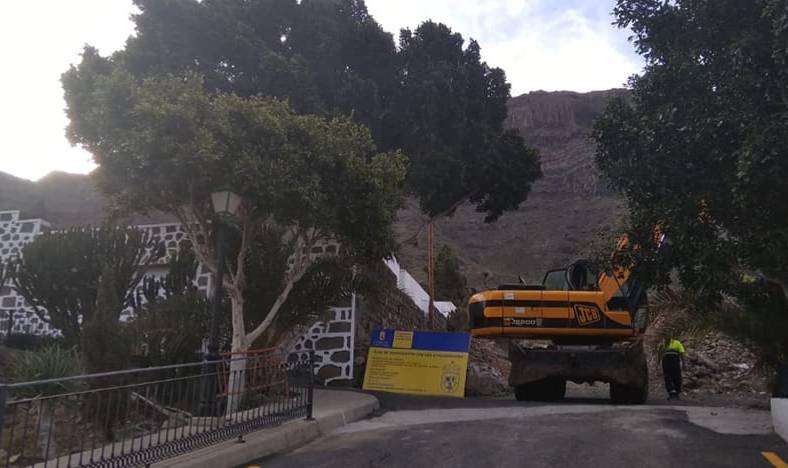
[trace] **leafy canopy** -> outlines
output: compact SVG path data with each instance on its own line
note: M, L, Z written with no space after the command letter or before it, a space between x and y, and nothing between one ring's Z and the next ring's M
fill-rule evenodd
M187 206L198 217L208 218L210 192L228 186L247 200L256 219L274 219L280 225L323 230L363 255L385 255L392 245L390 226L399 204L398 190L405 171L405 158L398 153L376 154L369 131L345 119L324 119L316 116L295 114L285 102L265 98L205 93L203 77L192 73L181 76L168 75L140 80L91 51L86 51L82 65L65 73L64 82L71 121L69 137L92 152L99 167L96 174L103 190L129 208L143 211L153 208L175 213Z
M504 211L514 209L526 198L532 184L540 175L538 157L515 132L503 131L510 88L503 71L482 62L479 44L471 40L466 47L463 37L441 24L426 22L413 31L403 30L397 51L392 35L384 30L368 12L364 0L255 0L135 0L141 12L135 16L136 34L111 60L138 80L171 74L179 76L192 72L204 77L202 86L207 93L235 94L241 97L268 96L288 101L295 113L328 116L347 116L369 128L379 151L403 150L412 161L407 178L409 190L419 198L423 211L432 217L451 213L457 205L469 200L492 221ZM101 63L92 49L86 49L80 69L113 67L107 62ZM90 78L80 75L81 80L64 79L67 94L94 86ZM72 98L68 103L72 119L86 111ZM72 130L84 135L85 128Z
M494 221L505 211L515 209L526 199L532 183L541 175L537 152L525 146L523 139L513 130L504 131L503 124L507 114L506 102L510 96L510 87L501 69L491 67L481 60L480 45L472 39L464 49L462 36L444 25L427 21L413 31L403 30L400 36L399 61L399 83L387 122L388 144L400 147L409 155L411 165L408 177L409 186L419 199L423 211L432 217L451 213L458 203L469 200L481 211L487 214L486 221Z
M634 231L642 238L660 224L671 240L669 252L661 257L662 282L667 280L666 272L676 266L683 284L714 293L728 289L739 280L738 268L761 273L784 284L788 279L788 204L781 202L788 197L788 144L788 104L784 84L788 74L788 21L782 1L739 2L735 0L695 1L619 0L614 12L619 26L632 28L635 47L647 59L643 75L631 78L631 99L614 101L596 125L595 138L598 144L597 163L605 175L627 198Z
M764 359L773 363L786 360L788 345L784 331L788 318L788 194L788 101L785 85L788 74L788 18L783 0L738 1L734 0L619 0L614 11L619 26L632 28L635 47L646 60L645 73L630 80L631 99L613 101L596 126L594 136L598 144L597 165L628 201L632 237L646 240L657 224L668 236L669 248L647 264L658 283L668 283L670 272L677 269L680 281L697 296L704 312L733 296L742 307L719 307L724 328L760 347Z

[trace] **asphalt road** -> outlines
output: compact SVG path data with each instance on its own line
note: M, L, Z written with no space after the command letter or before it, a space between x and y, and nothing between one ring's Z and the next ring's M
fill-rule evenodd
M464 400L412 398L400 396L383 396L384 412L370 419L354 423L293 452L260 460L257 465L265 467L476 467L484 466L525 467L581 466L586 467L772 467L760 452L771 452L788 462L788 445L770 431L768 412L757 410L678 406L649 406L629 407L613 406L601 401L572 401L559 404L522 404L509 400Z

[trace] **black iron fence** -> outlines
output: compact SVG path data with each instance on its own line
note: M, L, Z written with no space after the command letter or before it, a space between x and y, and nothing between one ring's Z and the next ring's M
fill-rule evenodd
M242 440L247 433L297 418L311 418L313 398L313 355L302 361L269 349L225 357L221 360L78 376L66 378L0 385L0 467L38 466L43 467L120 467L143 466L220 442L236 438Z

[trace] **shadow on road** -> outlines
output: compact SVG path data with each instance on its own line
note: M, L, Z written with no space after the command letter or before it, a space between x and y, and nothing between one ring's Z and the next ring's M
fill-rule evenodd
M557 404L611 405L609 398L591 397L570 397L557 402L529 402L517 401L512 394L498 397L476 397L458 398L408 395L380 392L370 392L380 401L381 412L394 411L432 409L479 408L492 408L518 406L537 406L547 404Z

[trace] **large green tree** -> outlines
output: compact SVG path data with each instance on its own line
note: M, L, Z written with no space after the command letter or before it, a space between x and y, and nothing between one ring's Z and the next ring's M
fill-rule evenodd
M333 116L347 116L369 128L379 151L402 149L411 159L407 180L410 193L417 196L425 213L431 218L452 213L456 207L470 200L491 222L507 210L515 209L524 201L534 180L540 176L538 157L515 132L503 129L510 89L502 69L490 67L482 60L479 43L465 40L445 25L427 21L413 31L403 30L397 51L392 35L383 30L367 10L364 0L135 0L141 12L135 16L136 34L115 57L136 78L191 71L203 74L205 90L249 96L261 95L286 99L296 112Z
M788 195L788 95L785 90L788 77L788 6L785 1L763 0L744 2L733 0L619 0L614 11L618 26L632 28L634 46L647 62L643 73L630 79L631 98L614 101L596 125L595 137L598 144L597 163L605 175L627 198L634 237L646 238L657 224L668 235L669 247L652 265L658 281L667 281L669 272L677 268L681 282L713 299L723 293L738 294L740 284L755 276L778 287L788 297L788 205L784 201Z
M633 29L635 47L646 60L645 73L631 79L631 99L614 101L597 124L595 136L599 144L597 162L604 173L627 197L634 225L645 233L658 223L670 236L672 254L665 260L679 267L683 282L712 289L725 285L733 265L742 264L785 286L788 281L788 204L777 202L788 197L788 149L785 139L788 134L788 101L785 86L788 70L788 32L784 1L692 1L620 0L615 10L618 25Z
M535 151L525 146L523 139L515 130L504 130L510 87L502 70L488 66L482 59L480 45L472 40L465 46L463 37L445 25L427 21L413 31L403 30L400 36L398 81L390 111L385 120L387 144L402 148L410 158L409 186L420 202L423 212L433 219L445 215L451 215L458 206L469 201L481 212L486 213L486 221L495 221L504 211L516 209L526 198L534 181L541 175L538 157Z
M158 209L176 214L187 230L198 261L211 271L226 267L224 286L231 304L232 352L244 351L273 324L295 285L302 279L316 259L311 250L317 243L330 238L338 240L350 255L364 258L385 256L393 246L391 224L401 201L400 190L405 168L405 158L398 153L377 154L369 131L343 118L328 119L294 113L286 103L274 99L205 92L205 81L199 74L169 75L139 79L127 71L122 60L102 58L88 49L81 64L64 75L72 141L90 150L99 166L95 174L104 191L130 210ZM280 242L289 247L288 255L293 259L281 288L267 311L255 311L262 319L250 325L245 304L249 281L248 258L259 232L274 227L281 228ZM234 221L238 240L226 265L217 265L211 226L210 192L223 187L230 187L245 199Z

